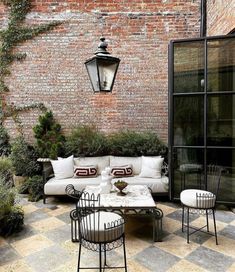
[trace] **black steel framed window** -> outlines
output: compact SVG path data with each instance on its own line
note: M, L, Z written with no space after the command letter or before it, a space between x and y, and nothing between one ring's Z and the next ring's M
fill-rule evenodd
M223 166L229 171L222 177L220 192L218 200L223 203L229 204L235 204L235 35L224 36L206 37L196 39L178 40L170 41L169 47L169 149L170 198L173 200L179 199L180 192L185 188L207 188L207 165L214 164Z

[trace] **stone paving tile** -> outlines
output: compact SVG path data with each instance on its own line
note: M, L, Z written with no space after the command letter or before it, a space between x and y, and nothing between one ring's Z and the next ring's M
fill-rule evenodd
M229 225L227 226L220 231L219 232L219 233L217 234L222 235L228 238L233 239L235 240L235 226L231 225Z
M158 272L164 272L180 260L178 257L164 251L156 247L152 246L148 248L143 250L143 251L136 255L134 259L142 265L151 271L156 271L156 268Z
M32 204L26 204L28 205L24 205L23 208L24 214L28 214L33 212L39 209L34 205Z
M38 252L33 253L26 257L26 261L36 272L49 271L59 266L65 262L69 261L69 256L67 252L59 246L58 245L54 245Z
M189 255L186 258L187 260L192 262L199 266L212 272L219 272L226 271L232 264L234 260L234 259L230 257L205 247L201 246L194 251Z
M216 210L215 216L216 220L217 221L226 222L224 223L229 223L233 221L234 219L235 221L235 215L234 213L230 211L225 211L227 212L220 210Z
M45 232L59 227L65 225L65 223L57 218L53 217L48 218L44 219L31 223L30 225L32 226L32 227L40 232Z
M26 214L24 218L24 222L25 224L29 224L37 221L43 219L48 218L50 217L46 214L48 213L46 213L40 209L37 210L29 214Z
M66 224L51 230L44 233L45 236L56 243L60 243L64 242L68 240L71 240L71 226Z
M66 224L70 224L71 222L70 216L69 212L64 212L66 213L63 213L55 217L62 221L66 223Z
M11 235L12 236L7 237L6 240L8 243L12 243L16 241L22 240L29 237L34 235L38 233L29 225L24 225L23 229L20 231Z
M171 234L167 236L162 243L155 243L154 246L174 255L180 257L178 258L183 258L185 257L196 249L199 245L195 243L192 242L186 246L185 243L186 242L185 239L173 234Z
M14 242L11 244L14 249L23 257L27 256L33 253L41 250L52 245L53 243L53 242L44 236L40 234L39 234L32 236L23 240L18 241Z
M206 270L199 266L194 264L193 263L183 259L181 260L174 265L168 270L166 271L169 272L190 272L188 271L193 272L205 272L209 270Z
M166 230L170 233L172 233L180 229L181 231L181 222L180 222L177 220L172 219L167 217L163 217L163 230Z
M235 270L235 262L225 271L228 272L234 272Z
M20 260L15 261L0 267L0 272L34 272L32 268L27 264L26 263L23 259L18 259Z
M166 217L176 220L180 221L181 223L182 219L182 209L178 209L180 210L177 210L172 213L166 215ZM190 222L194 221L195 219L199 218L199 215L197 214L190 214L189 219Z
M0 247L6 246L7 244L6 240L1 237L0 238Z
M5 245L5 246L0 247L0 265L2 265L12 261L14 261L20 258L19 254L10 246L9 245Z

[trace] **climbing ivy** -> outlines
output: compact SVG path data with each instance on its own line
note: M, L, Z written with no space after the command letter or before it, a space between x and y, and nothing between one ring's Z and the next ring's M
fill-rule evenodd
M51 30L63 22L54 22L30 27L24 25L24 21L28 12L31 10L31 4L30 0L0 0L9 10L8 24L6 29L0 30L0 43L1 41L0 50L0 96L1 100L0 109L0 124L2 124L6 117L12 117L17 124L21 133L22 131L22 127L21 122L19 117L19 113L23 111L28 111L34 108L38 108L44 111L45 107L40 103L34 103L29 105L23 106L16 106L13 104L8 105L6 101L6 95L9 90L5 82L5 77L10 75L10 65L15 61L20 61L26 58L26 53L15 53L14 50L17 45L27 40L32 39L40 34L47 32Z

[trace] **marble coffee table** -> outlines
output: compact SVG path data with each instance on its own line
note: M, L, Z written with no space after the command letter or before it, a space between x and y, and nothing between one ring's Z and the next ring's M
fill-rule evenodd
M152 196L150 191L148 187L144 185L129 185L122 191L127 194L123 196L118 195L118 190L114 189L109 193L105 194L101 194L101 190L99 186L86 186L85 191L90 194L95 193L93 194L100 194L100 204L100 209L103 210L113 211L122 214L142 214L151 217L153 222L153 241L161 241L162 231L162 222L163 214L162 210L157 207Z

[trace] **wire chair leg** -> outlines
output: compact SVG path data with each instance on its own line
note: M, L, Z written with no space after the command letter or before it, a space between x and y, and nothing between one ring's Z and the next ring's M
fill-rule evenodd
M102 257L101 244L99 246L99 271L102 272Z
M104 245L104 266L108 266L107 265L106 259L107 261L106 254L106 245Z
M216 245L218 245L217 233L216 226L215 214L215 210L214 209L212 210L214 225L215 237L216 241Z
M124 260L125 272L127 272L127 266L126 255L125 242L125 237L123 237L123 248Z
M207 232L209 232L209 225L208 214L208 210L206 208L206 218L207 228Z
M182 208L182 232L184 232L184 205Z
M80 270L80 262L81 254L81 250L82 246L81 248L81 243L79 243L79 248L78 261L77 272L81 271Z
M189 243L189 207L187 207L187 243Z

